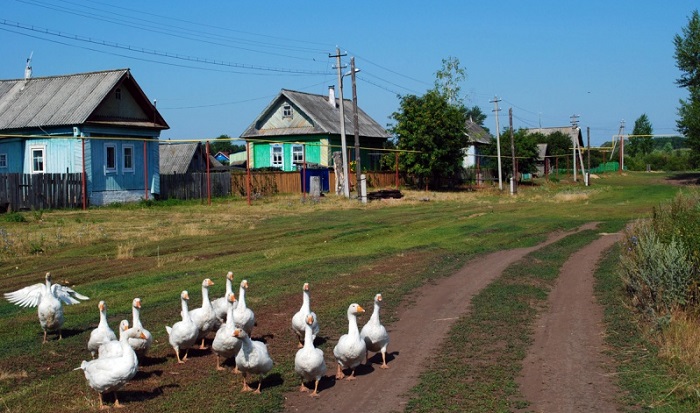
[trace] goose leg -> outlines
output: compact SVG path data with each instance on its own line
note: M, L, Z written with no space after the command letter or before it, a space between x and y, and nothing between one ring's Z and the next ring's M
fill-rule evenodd
M114 407L117 408L121 408L123 407L120 403L117 397L117 393L115 390L114 394L115 400Z
M319 397L318 391L319 379L318 379L316 381L315 379L315 384L314 391L309 395L312 397Z
M389 367L386 362L386 350L384 349L383 348L381 353L382 355L382 359L383 363L381 367L383 369L388 369Z
M253 390L247 383L246 377L247 379L247 374L243 373L243 386L241 392L249 392Z
M43 344L47 342L47 332L48 331L44 330L43 340L42 344Z
M351 375L346 378L346 380L351 381L356 379L355 374L355 368L351 369Z
M216 369L220 371L223 370L225 370L225 368L221 366L220 360L220 356L218 355L217 354L216 363Z
M199 349L203 350L208 348L207 347L206 345L205 347L205 338L202 338L202 339Z
M345 376L345 375L342 370L340 364L337 365L336 379L338 380L342 380Z
M302 379L300 387L300 392L308 392L308 388L304 385L304 383L303 379Z
M189 348L188 348L185 353L185 355L182 359L183 364L187 359Z
M256 394L260 394L261 392L262 377L263 376L261 376L258 381L258 384L257 389L252 393Z
M99 409L102 410L108 408L108 406L105 406L103 402L103 396L101 392L98 392L99 404Z

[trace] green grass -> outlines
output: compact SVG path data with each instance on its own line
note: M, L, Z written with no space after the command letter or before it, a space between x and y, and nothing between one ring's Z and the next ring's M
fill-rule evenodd
M592 220L617 230L630 220L647 215L660 200L672 198L679 189L659 182L664 176L639 173L625 176L611 175L593 181L592 187L563 183L521 188L517 197L491 191L457 194L406 191L406 197L398 202L373 202L365 206L329 196L317 204L300 202L299 196L264 198L248 206L242 199L215 200L210 207L199 203L141 204L76 211L45 211L41 214L21 213L26 222L0 222L0 292L7 292L41 281L45 272L51 271L57 283L67 281L78 291L93 298L86 303L66 307L66 338L42 346L35 309L22 309L0 300L0 405L4 411L37 411L47 405L60 406L67 411L93 411L96 398L81 373L71 370L90 355L85 348L89 332L97 323L97 300L108 302L110 323L114 328L120 319L130 316L130 301L137 296L143 299L142 319L156 340L150 354L160 363L148 367L149 377L138 381L144 387L134 411L190 411L198 406L246 411L275 411L281 407L285 392L294 391L298 383L293 373L294 339L289 333L289 320L299 306L301 285L308 280L312 286L312 306L323 322L321 335L332 340L346 329L345 310L353 300L371 308L371 298L380 290L385 296L385 321L390 322L403 298L425 282L451 274L474 256L500 249L531 246L543 241L551 231L572 229ZM250 281L249 304L260 316L258 329L275 335L268 340L276 366L264 385L264 397L255 398L239 394L229 373L215 372L210 365L200 371L172 374L172 355L163 326L178 319L180 290L188 289L192 306L199 305L201 280L206 277L214 279L213 297L222 296L224 274L233 270L237 281L246 278ZM499 287L512 294L538 298L541 291L513 282ZM134 242L133 258L117 259L118 246ZM498 314L476 312L479 321L499 325ZM510 376L515 366L494 366L494 375ZM331 361L332 342L321 346ZM525 336L503 345L520 346ZM498 403L491 394L482 404ZM512 301L515 312L524 304ZM40 240L42 253L33 255ZM276 319L284 322L271 327Z
M624 286L617 272L617 263L619 259L619 247L614 247L605 255L596 274L596 294L599 300L605 307L605 319L607 330L606 342L611 346L610 354L617 362L617 382L623 390L624 397L623 401L627 407L627 411L647 411L675 413L698 412L698 394L688 394L683 392L683 381L694 383L700 382L700 372L689 371L682 377L672 374L672 361L659 359L657 347L647 339L637 322L638 314L625 305Z

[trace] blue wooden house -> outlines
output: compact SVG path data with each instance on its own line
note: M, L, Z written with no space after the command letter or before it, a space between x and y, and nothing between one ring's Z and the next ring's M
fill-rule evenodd
M332 153L341 151L340 102L336 97L332 86L328 95L313 94L283 89L259 115L240 137L250 143L250 168L274 167L286 171L293 171L300 167L303 162L327 167L332 165ZM381 151L372 151L373 147L380 150L390 136L383 127L358 107L359 142L362 149L361 162L363 170L372 170L378 167ZM353 121L354 113L352 101L345 99L344 109L346 140L350 153L348 159L351 163L354 159L354 132Z
M28 77L12 80L0 80L0 173L19 173L30 174L53 173L85 173L88 200L91 205L101 205L117 202L137 201L159 191L159 137L161 131L169 127L156 108L149 100L128 69L106 71L47 77Z

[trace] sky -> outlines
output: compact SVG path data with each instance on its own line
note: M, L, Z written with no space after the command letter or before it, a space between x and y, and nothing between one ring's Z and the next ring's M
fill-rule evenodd
M391 115L399 109L401 95L421 95L431 88L444 59L455 57L467 74L459 92L468 107L477 106L488 116L484 125L495 133L497 116L501 129L508 124L508 111L512 108L514 128L569 126L574 115L585 134L590 127L591 146L599 146L619 133L623 120L626 134L631 133L636 119L646 113L656 135L676 134L677 106L688 94L674 83L680 76L674 57L673 36L681 34L698 2L686 0L661 1L613 0L564 1L473 1L356 0L349 2L307 0L298 2L267 1L57 0L0 0L0 79L21 79L29 56L34 77L49 76L127 68L170 125L160 139L183 140L208 140L224 134L238 138L282 89L327 95L329 86L337 84L336 49L340 50L343 73L349 72L350 57L356 58L358 105L381 125L393 125ZM352 98L349 76L343 78L344 98ZM493 111L497 97L500 112Z

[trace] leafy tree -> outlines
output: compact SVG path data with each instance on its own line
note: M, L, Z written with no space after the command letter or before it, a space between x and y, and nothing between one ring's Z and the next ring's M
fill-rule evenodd
M687 137L687 144L692 149L691 160L694 167L700 165L700 16L695 9L688 20L688 25L682 28L682 35L677 34L674 38L675 58L682 75L676 82L680 87L688 88L689 94L688 100L681 99L678 111L679 118L677 122L678 130Z
M531 173L536 171L536 165L539 153L537 143L544 136L540 133L530 134L524 129L518 129L513 136L517 168L518 173ZM512 156L510 136L510 130L505 127L500 137L502 174L504 178L511 175L512 167ZM490 145L485 148L484 155L487 155L486 159L485 166L496 171L498 166L497 153L497 142L494 138Z
M434 89L444 96L450 104L462 105L463 99L459 94L461 89L460 85L466 78L466 71L460 65L459 59L451 56L445 59L442 59L442 68L436 72L436 79L434 84L435 88ZM475 119L474 121L478 123Z
M483 125L487 117L478 106L474 106L470 108L467 108L465 113L466 119L471 119L475 123L482 127L482 128L488 132L490 130Z
M400 169L407 175L407 179L415 179L414 183L420 187L438 188L445 184L453 186L460 173L463 154L462 150L467 144L464 128L466 119L465 115L466 109L461 105L450 104L448 95L434 89L421 96L409 95L400 97L400 109L391 116L397 123L389 129L397 139L397 148L412 151L404 153L399 157Z
M646 155L652 152L654 145L652 138L653 132L653 128L646 114L642 114L635 122L634 128L632 133L633 137L631 137L627 151L628 155L635 156L639 154Z

